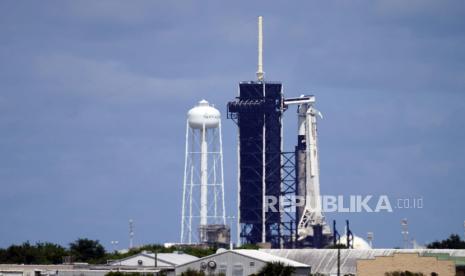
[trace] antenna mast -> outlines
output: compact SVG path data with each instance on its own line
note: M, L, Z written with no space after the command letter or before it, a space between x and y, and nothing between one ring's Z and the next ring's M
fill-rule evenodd
M374 234L373 232L367 232L367 239L371 248L373 248L373 244Z
M132 219L130 219L129 222L129 249L132 249L134 245L133 246L134 232L134 223Z
M403 238L403 247L404 249L408 249L409 247L409 235L408 226L408 222L406 218L405 218L401 220L401 225L402 231L401 231Z
M264 80L263 63L263 18L264 17L260 16L258 18L258 69L256 74L257 74L258 81L262 81Z

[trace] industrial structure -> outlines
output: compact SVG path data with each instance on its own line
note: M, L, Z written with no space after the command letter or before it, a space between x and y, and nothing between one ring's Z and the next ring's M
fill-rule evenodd
M205 100L201 100L194 108L190 109L187 115L186 130L185 163L182 204L181 229L181 233L180 242L190 244L194 243L215 244L228 244L230 239L229 229L226 224L224 196L223 163L222 141L221 130L221 117L220 112Z
M282 83L265 81L263 69L263 44L262 17L258 18L258 60L257 81L239 82L239 95L235 100L228 103L228 118L233 119L238 127L238 218L238 243L268 243L273 248L322 247L331 241L331 231L326 222L321 209L317 136L317 117L322 115L314 106L315 97L311 95L294 98L284 98ZM284 151L282 121L284 112L292 105L297 105L298 124L297 145L293 151ZM280 212L271 212L267 210L268 198L279 198L276 207ZM291 208L295 197L303 198L304 204L295 211Z
M402 231L401 232L403 240L403 248L406 249L410 248L409 236L408 223L407 219L405 218L400 221Z

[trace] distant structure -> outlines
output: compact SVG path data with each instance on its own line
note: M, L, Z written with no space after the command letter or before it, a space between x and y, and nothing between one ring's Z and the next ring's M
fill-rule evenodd
M370 247L373 248L374 233L372 232L367 232L367 240Z
M112 244L114 252L117 252L118 248L117 245L118 247L119 241L114 240L109 242Z
M265 81L263 69L263 20L261 15L258 19L258 65L256 81L244 81L239 83L239 95L235 100L228 103L228 117L238 125L238 192L238 243L254 244L261 243L269 244L273 248L315 247L322 248L332 240L331 230L326 223L321 209L317 136L317 117L321 117L321 113L314 107L315 97L311 95L284 99L282 82ZM297 106L298 124L297 145L293 151L283 151L283 137L282 118L284 113L292 104ZM306 203L293 212L292 201L297 195ZM276 201L275 207L279 212L268 210L269 198Z
M406 218L405 218L401 220L401 229L402 229L401 233L403 237L403 247L404 249L408 249L410 247L409 236L408 226L408 222Z
M415 239L412 239L411 243L412 249L426 249L426 246L418 243Z
M134 222L131 218L129 221L129 249L132 249L134 246Z
M223 164L222 139L221 132L221 117L220 112L205 100L201 100L194 108L190 109L187 115L186 130L185 164L183 190L181 228L181 233L180 242L190 244L194 243L213 244L229 244L230 236L230 230L226 223L224 195Z

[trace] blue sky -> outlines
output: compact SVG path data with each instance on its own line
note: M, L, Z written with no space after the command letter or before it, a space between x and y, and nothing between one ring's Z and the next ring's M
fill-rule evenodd
M25 241L50 241L65 245L79 237L98 239L109 248L111 240L119 240L121 248L128 244L128 219L135 219L136 244L179 241L184 148L185 114L202 97L215 104L225 116L226 102L236 97L238 81L256 79L256 16L264 15L265 35L264 66L267 80L283 81L285 95L316 94L318 109L325 115L319 124L322 193L332 195L368 194L424 198L424 208L377 214L327 214L328 220L337 219L342 230L343 219L350 219L353 231L364 238L368 230L375 233L375 247L401 246L400 219L409 218L411 236L421 243L447 237L450 233L463 233L465 182L465 3L460 1L235 1L0 1L0 247ZM236 129L234 123L223 118L226 197L228 212L234 216L236 201ZM291 150L295 141L295 109L285 113L285 148Z

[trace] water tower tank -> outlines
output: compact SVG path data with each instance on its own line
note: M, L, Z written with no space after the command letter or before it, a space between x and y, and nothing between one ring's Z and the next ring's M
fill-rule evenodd
M216 128L219 126L221 114L217 109L209 105L209 103L205 100L201 100L198 105L188 111L187 115L188 117L188 122L190 127L196 129L202 129L204 124L206 128Z

